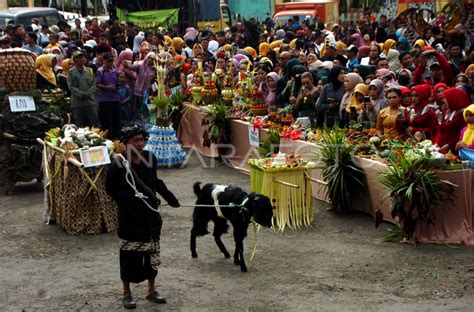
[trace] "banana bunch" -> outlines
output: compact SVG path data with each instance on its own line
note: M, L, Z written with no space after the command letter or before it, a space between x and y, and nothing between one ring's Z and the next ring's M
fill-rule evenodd
M49 141L50 143L52 138L56 138L60 137L60 130L62 130L58 127L54 128L52 128L45 133L45 140Z

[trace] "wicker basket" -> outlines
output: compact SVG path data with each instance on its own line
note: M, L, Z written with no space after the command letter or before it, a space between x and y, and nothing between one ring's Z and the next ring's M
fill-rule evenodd
M5 86L11 92L26 92L36 88L36 78L35 63L33 58L33 54L29 51L24 49L14 48L16 49L10 49L0 50L0 86Z
M263 107L265 108L254 108L250 109L254 117L255 116L263 116L267 115L268 111L268 107Z

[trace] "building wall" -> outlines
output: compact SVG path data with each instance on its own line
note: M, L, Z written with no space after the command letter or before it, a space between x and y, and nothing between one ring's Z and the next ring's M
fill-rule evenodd
M260 20L265 20L267 16L271 16L274 11L274 0L228 0L228 5L232 15L239 13L244 18L248 19L252 17L258 18ZM266 14L269 13L269 15Z

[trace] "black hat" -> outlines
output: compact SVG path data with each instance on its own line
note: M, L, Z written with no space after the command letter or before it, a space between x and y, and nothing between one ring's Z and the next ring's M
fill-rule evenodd
M146 138L144 139L148 139L149 135L148 131L141 125L139 124L134 123L130 123L130 124L124 126L121 131L121 142L125 144L133 137L137 135L141 134Z

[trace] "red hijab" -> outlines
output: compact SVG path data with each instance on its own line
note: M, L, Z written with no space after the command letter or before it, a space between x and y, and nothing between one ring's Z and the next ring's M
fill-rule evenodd
M368 57L369 55L370 50L370 46L366 46L368 45L360 47L358 49L359 58Z
M467 93L463 90L456 88L450 88L442 92L443 93L445 98L448 106L451 111L455 111L463 109L469 106L470 104L469 97Z
M409 89L406 87L402 87L404 86L400 87L400 89L402 93L402 99L407 93L411 93L410 89Z
M433 89L433 93L432 98L433 96L433 101L435 101L437 105L441 107L442 105L442 103L437 99L436 94L439 88L444 88L445 90L449 88L445 83L438 83L434 85Z
M431 87L427 84L421 84L423 85L418 85L414 86L411 88L411 92L416 92L418 96L418 103L415 105L419 107L424 107L429 104L431 96Z

